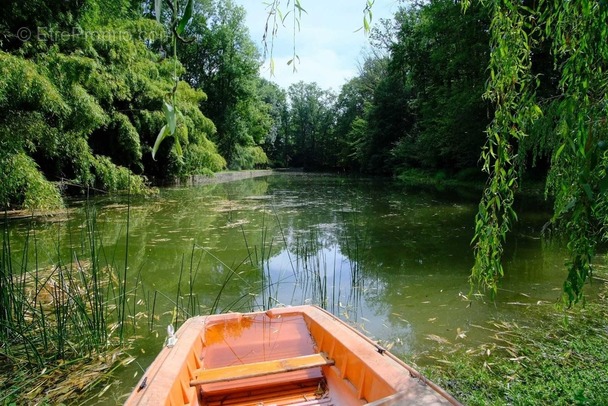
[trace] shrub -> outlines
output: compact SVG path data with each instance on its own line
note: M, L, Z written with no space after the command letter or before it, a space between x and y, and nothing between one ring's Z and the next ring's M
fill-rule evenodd
M42 209L46 210L58 208L62 206L62 201L60 193L57 186L47 180L39 170L35 162L24 153L20 152L12 155L6 155L0 159L0 165L3 169L0 173L0 206L4 209L12 208L16 206L34 210L35 209Z

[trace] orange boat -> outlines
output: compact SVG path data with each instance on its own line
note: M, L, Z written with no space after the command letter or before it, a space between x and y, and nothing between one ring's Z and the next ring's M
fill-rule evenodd
M461 405L453 397L433 383L425 379L415 370L331 314L315 306L299 306L274 309L266 312L239 313L194 317L187 320L177 332L170 346L164 348L146 372L128 399L126 405L242 405L261 406L298 405L335 405L339 406L362 405Z

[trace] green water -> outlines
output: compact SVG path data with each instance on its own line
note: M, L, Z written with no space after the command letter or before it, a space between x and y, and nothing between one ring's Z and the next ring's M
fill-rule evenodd
M138 335L133 352L139 359L118 375L121 383L115 390L114 401L130 389L161 347L177 301L178 307L192 313L258 310L279 305L318 304L351 323L404 358L432 349L436 337L475 346L488 334L476 327L497 316L518 319L533 305L559 302L564 276L565 251L558 244L541 241L540 230L549 217L545 202L530 197L518 200L520 220L506 247L504 280L496 303L464 299L469 292L468 277L472 263L471 240L479 192L440 191L410 188L388 180L314 175L286 174L200 187L162 189L157 197L131 200L128 242L129 250L126 256L127 207L124 200L94 199L97 215L97 231L103 242L103 259L122 270L127 257L130 285L140 282L128 305L137 323L128 327L128 333ZM12 222L10 230L14 255L19 256L19 244L27 230L35 231L39 265L77 251L85 229L84 202L73 202L73 209L54 219ZM155 316L152 324L150 317L153 308Z

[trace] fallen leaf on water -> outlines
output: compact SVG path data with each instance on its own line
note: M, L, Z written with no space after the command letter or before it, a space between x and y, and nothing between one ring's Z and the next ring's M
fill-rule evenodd
M462 330L459 328L457 328L457 332L456 339L462 339L466 338L466 331Z
M101 398L106 391L110 388L112 384L109 384L105 386L98 395L98 398Z
M427 334L426 337L427 340L434 341L441 344L451 344L448 340L437 335L433 334Z

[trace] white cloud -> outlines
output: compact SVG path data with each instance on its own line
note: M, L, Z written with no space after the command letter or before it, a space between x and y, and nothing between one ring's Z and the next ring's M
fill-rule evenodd
M278 84L286 90L290 84L301 81L308 82L316 82L321 88L326 89L331 88L336 91L350 78L356 75L357 72L354 66L350 66L344 63L334 51L330 49L317 49L313 52L300 54L300 62L295 63L296 70L294 73L294 66L286 64L292 57L288 57L274 58L274 76L270 76L269 61L265 63L261 70L262 76Z
M367 39L362 31L354 32L362 26L365 0L301 0L302 7L308 12L301 17L300 31L295 33L295 42L291 22L287 22L285 27L281 27L274 41L273 54L274 66L274 77L270 77L268 59L262 71L263 76L285 88L298 81L315 82L323 89L331 88L336 91L349 79L357 75L357 61L362 49L368 44ZM267 16L266 6L259 0L234 0L247 10L247 24L250 30L252 39L262 48L261 40ZM397 8L397 2L392 0L379 1L373 7L374 21L384 18L391 18ZM293 58L294 46L300 62L296 66L297 72L293 73L293 66L288 66L286 62Z

